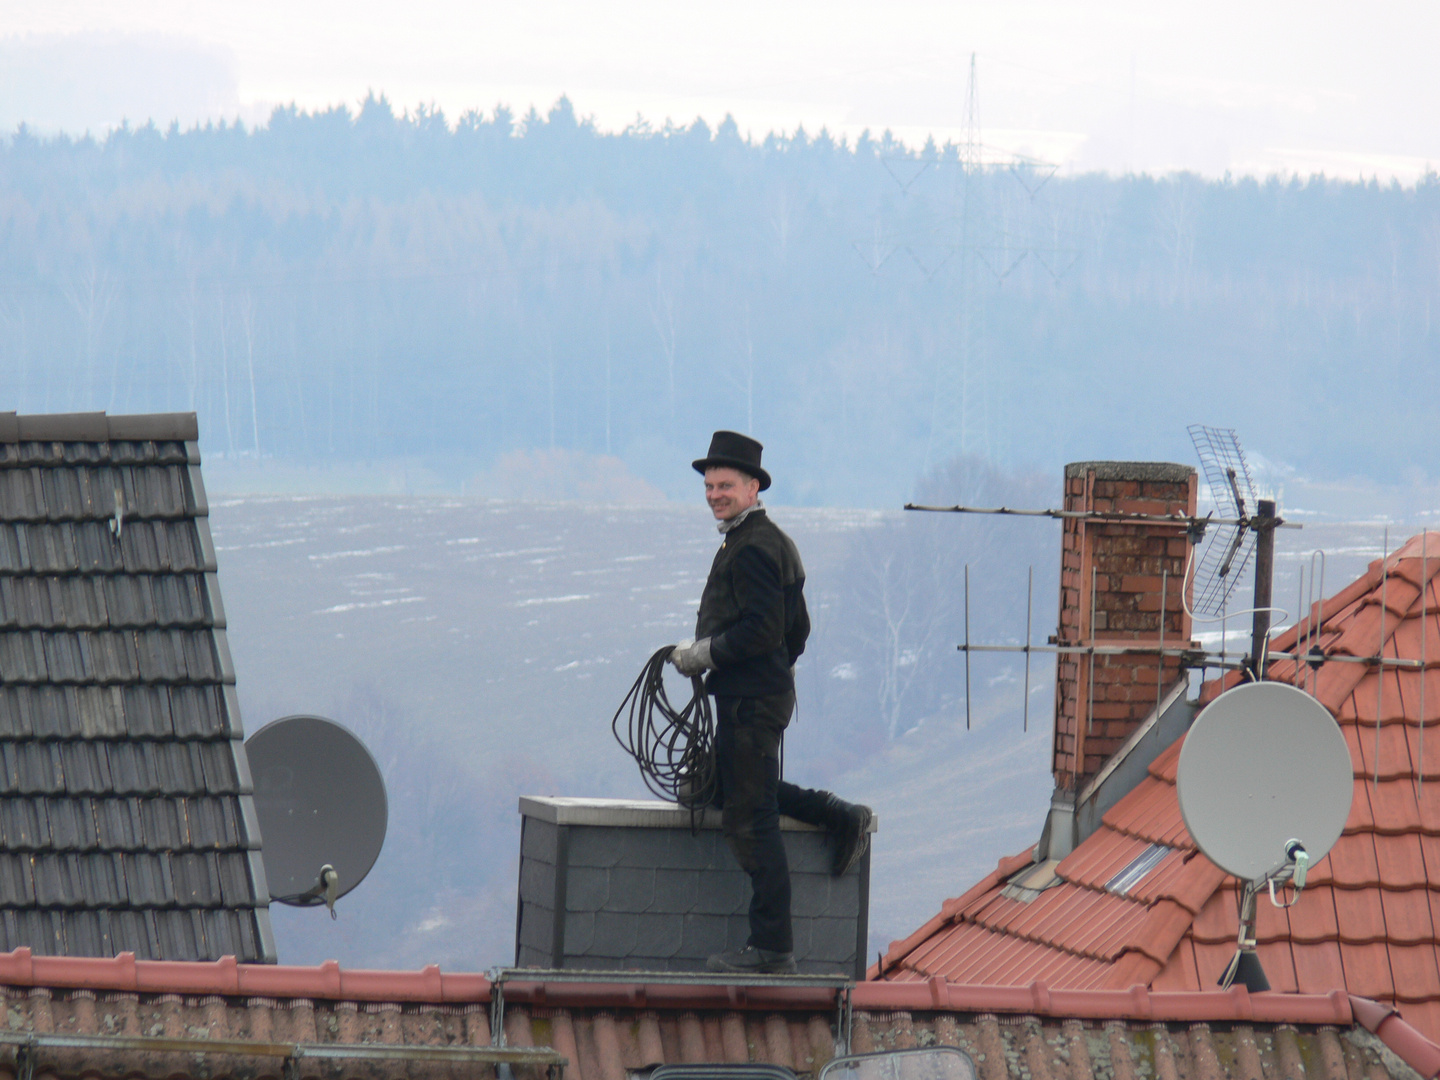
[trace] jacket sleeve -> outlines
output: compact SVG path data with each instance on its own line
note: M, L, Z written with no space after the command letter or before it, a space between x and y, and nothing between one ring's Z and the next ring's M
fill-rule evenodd
M784 645L784 592L780 567L773 557L756 545L748 545L737 553L732 569L732 582L740 617L732 626L711 639L711 657L717 668L722 669L775 650Z
M795 595L794 604L795 613L785 637L785 641L790 663L792 668L803 651L811 629L811 625L803 593L803 577L796 585L792 586Z

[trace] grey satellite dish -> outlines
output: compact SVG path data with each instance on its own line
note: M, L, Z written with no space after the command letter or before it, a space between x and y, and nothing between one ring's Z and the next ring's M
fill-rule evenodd
M1270 988L1256 952L1256 898L1268 888L1271 903L1284 908L1298 901L1308 867L1326 856L1343 831L1353 796L1353 766L1348 746L1332 715L1310 695L1283 683L1261 682L1242 685L1220 695L1197 717L1185 739L1176 772L1179 800L1183 820L1199 848L1214 864L1244 882L1235 955L1218 980L1223 988L1239 982L1253 992ZM1288 905L1276 897L1276 885L1290 884L1295 892Z
M329 906L364 880L379 855L387 829L388 806L384 784L374 758L354 734L335 722L316 716L300 715L278 719L258 730L245 744L253 779L255 804L261 832L262 854L271 900L303 906L325 903Z
M1349 814L1353 791L1353 767L1348 745L1329 711L1311 696L1284 683L1263 682L1241 685L1222 694L1200 713L1185 739L1177 770L1180 809L1186 825L1201 850L1220 868L1245 881L1259 880L1281 869L1289 861L1285 845L1299 839L1313 864L1325 856L1339 837Z

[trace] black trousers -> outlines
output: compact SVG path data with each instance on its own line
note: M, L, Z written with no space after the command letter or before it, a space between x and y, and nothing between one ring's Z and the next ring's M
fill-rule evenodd
M793 950L789 867L779 828L780 814L814 825L830 826L829 792L802 788L779 779L779 746L794 707L794 694L754 698L717 697L715 749L719 788L715 802L722 811L723 833L737 861L750 878L753 892L749 910L750 945L782 953Z

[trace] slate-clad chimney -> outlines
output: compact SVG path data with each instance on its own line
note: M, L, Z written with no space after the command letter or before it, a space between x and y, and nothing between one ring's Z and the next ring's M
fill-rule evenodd
M1184 526L1150 522L1122 523L1080 517L1063 520L1059 642L1072 645L1158 642L1163 605L1166 646L1189 646L1192 624L1180 601L1188 547ZM1182 675L1178 658L1166 658L1163 673L1157 671L1157 656L1141 654L1096 658L1093 664L1087 655L1072 653L1059 657L1052 766L1058 799L1081 792L1157 706L1157 675L1167 693ZM1195 515L1197 503L1196 470L1179 464L1135 462L1081 462L1065 466L1065 507L1066 511ZM1167 582L1162 606L1161 581Z

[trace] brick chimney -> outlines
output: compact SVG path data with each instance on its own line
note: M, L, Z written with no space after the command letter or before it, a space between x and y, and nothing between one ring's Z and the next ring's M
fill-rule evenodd
M1184 526L1150 522L1122 523L1081 517L1063 519L1059 643L1068 645L1158 643L1162 606L1165 613L1165 644L1177 647L1190 646L1191 622L1180 601L1188 547ZM1061 654L1058 667L1052 764L1058 801L1068 797L1070 806L1156 708L1158 686L1169 692L1183 675L1178 658L1165 658L1160 672L1154 655L1126 655L1094 658L1081 654ZM1136 462L1084 462L1066 465L1064 508L1068 511L1195 515L1197 504L1196 470L1179 464ZM1162 605L1161 582L1167 582Z

